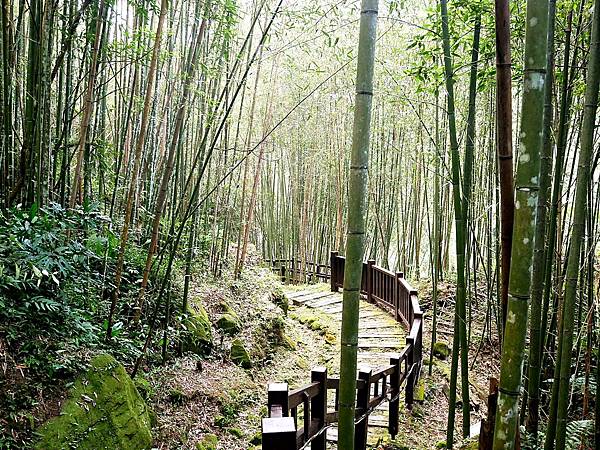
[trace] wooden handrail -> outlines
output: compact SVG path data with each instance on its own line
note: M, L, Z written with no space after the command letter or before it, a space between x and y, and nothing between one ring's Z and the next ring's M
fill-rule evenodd
M376 265L374 260L363 263L363 274L360 292L366 299L392 315L396 321L404 325L407 331L406 344L402 351L390 359L390 365L374 370L363 370L358 374L355 443L356 450L365 450L368 419L370 412L384 401L389 400L390 411L388 429L393 438L398 432L399 410L399 394L403 385L406 406L410 409L414 398L414 388L419 379L422 365L423 313L419 305L417 292L405 279L401 272L394 272ZM284 383L269 384L268 409L271 418L263 419L263 450L295 450L303 448L309 442L313 450L326 450L326 427L338 421L339 378L328 378L326 369L321 367L313 369L310 383L290 391ZM296 275L307 277L312 281L330 282L332 292L343 287L345 259L336 252L331 252L329 265L295 259L273 259L267 261L276 272L280 273L284 282L297 282ZM335 391L335 411L327 411L327 393L331 390ZM302 428L298 428L298 409L303 406ZM289 431L293 422L293 432Z

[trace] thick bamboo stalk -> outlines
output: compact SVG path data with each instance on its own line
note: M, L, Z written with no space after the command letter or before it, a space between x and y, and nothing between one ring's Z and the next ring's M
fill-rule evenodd
M359 314L359 305L365 235L365 210L368 170L373 79L378 5L378 0L362 0L356 82L356 91L351 161L349 176L348 207L346 251L346 259L344 277L341 347L339 406L339 435L338 446L340 450L352 450L354 446L354 430L356 387L357 353Z
M546 82L544 96L543 149L540 162L540 186L537 209L537 219L535 233L531 296L530 345L528 364L528 373L527 430L537 442L537 435L539 418L540 372L543 347L543 341L541 333L543 282L545 266L547 215L548 204L550 199L550 191L553 141L551 131L551 126L553 118L553 108L552 101L554 62L554 40L556 0L549 0L547 51L548 56Z
M519 138L520 149L515 184L516 195L515 208L515 217L512 246L508 304L502 354L498 409L496 418L493 449L498 450L511 449L515 447L515 439L518 432L519 402L527 327L527 313L531 290L531 276L537 201L539 186L539 175L540 155L543 145L542 135L543 127L544 93L547 59L547 49L546 40L538 37L547 35L548 13L548 0L527 0L527 20L524 62L524 87L521 112L522 119Z
M580 152L578 162L572 229L565 284L565 290L563 316L563 329L560 338L563 342L560 357L560 378L559 382L556 438L556 449L565 449L567 417L569 397L569 388L571 373L571 361L573 342L574 315L580 267L582 245L585 237L585 226L587 211L587 200L591 174L590 169L594 146L594 133L600 83L600 0L595 0L586 84L583 119L580 134Z

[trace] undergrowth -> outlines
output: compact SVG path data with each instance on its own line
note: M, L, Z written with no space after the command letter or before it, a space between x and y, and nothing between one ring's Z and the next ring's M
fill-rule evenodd
M92 356L100 352L109 352L122 361L130 362L137 356L145 329L144 325L134 330L126 326L125 321L128 299L136 295L143 259L130 256L141 251L133 244L127 252L119 314L113 332L113 339L105 343L105 329L118 246L118 237L111 232L109 219L90 206L77 210L66 210L55 203L41 208L34 204L30 209L16 208L0 213L0 361L4 367L0 374L0 448L25 448L31 443L32 429L48 416L57 413L57 401L52 402L53 397L59 397L77 373L84 369Z

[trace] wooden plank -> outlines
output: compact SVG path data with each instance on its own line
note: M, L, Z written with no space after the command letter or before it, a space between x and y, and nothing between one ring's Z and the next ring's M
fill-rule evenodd
M341 296L339 294L331 293L329 295L315 299L306 302L305 305L312 308L317 308L322 309L325 311L327 310L326 306L341 304L342 300Z
M393 341L389 342L366 342L359 339L358 348L367 349L399 349L403 348L405 344L401 342L397 342Z
M307 303L307 302L325 297L329 297L333 294L330 292L308 292L301 296L297 296L291 299L295 302Z
M371 338L388 338L404 340L405 336L405 334L404 333L396 332L366 332L364 333L359 333L358 337L366 339Z

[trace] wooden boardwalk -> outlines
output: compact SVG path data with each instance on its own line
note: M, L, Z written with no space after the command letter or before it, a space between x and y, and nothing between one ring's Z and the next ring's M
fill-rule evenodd
M395 321L393 317L375 305L369 303L363 299L360 303L360 313L358 351L358 368L367 367L375 369L389 365L390 358L398 354L406 345L406 331L399 322ZM328 285L320 283L315 285L296 286L285 291L287 298L298 308L305 308L329 316L334 323L337 333L336 345L332 347L332 355L339 361L340 347L339 332L341 328L342 310L342 294L338 292L331 292ZM378 430L378 428L388 429L388 404L384 401L369 417L369 442L374 443L379 435L385 434L385 430ZM326 432L328 441L337 441L337 429L333 427Z

